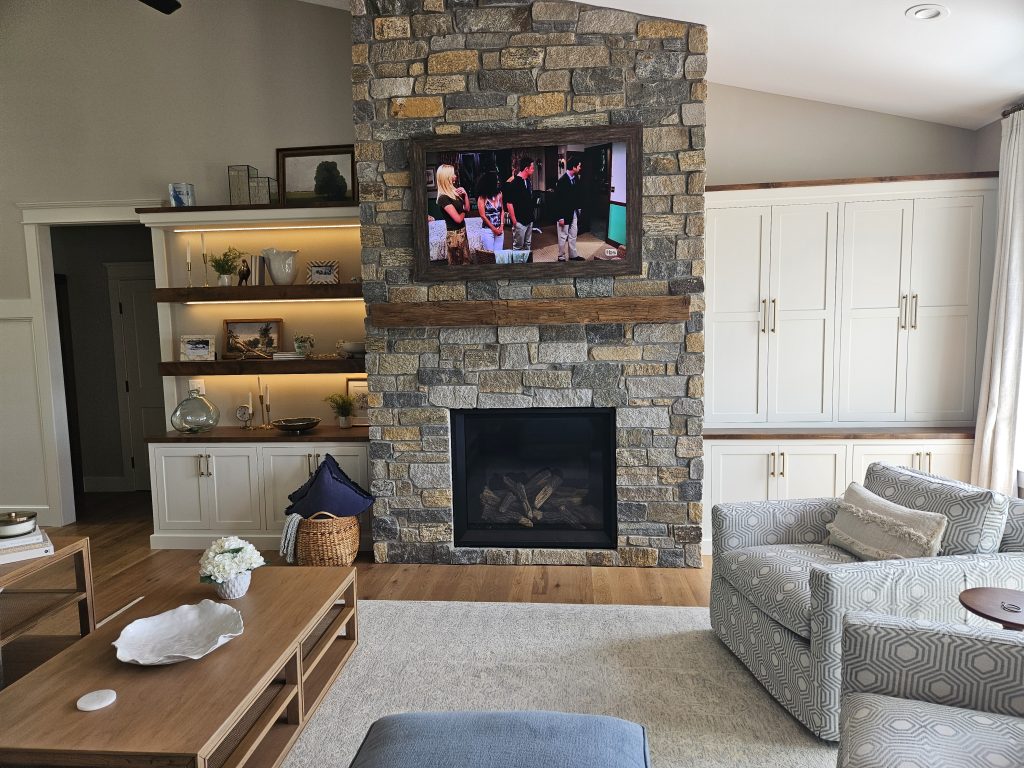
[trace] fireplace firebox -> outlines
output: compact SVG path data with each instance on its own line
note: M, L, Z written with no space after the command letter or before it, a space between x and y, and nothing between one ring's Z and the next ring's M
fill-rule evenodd
M617 547L615 435L615 412L613 408L453 409L452 413L453 494L455 547L603 548Z

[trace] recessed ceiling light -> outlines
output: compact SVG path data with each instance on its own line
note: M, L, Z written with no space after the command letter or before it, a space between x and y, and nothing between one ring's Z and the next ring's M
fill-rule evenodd
M948 8L940 4L927 3L912 6L906 10L905 15L909 18L920 21L933 21L949 16L950 12Z

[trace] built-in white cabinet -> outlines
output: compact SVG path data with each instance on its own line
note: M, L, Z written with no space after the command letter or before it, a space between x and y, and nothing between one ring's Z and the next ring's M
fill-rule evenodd
M832 419L833 351L837 222L837 203L810 204L709 209L706 228L708 305L706 319L707 378L716 384L707 391L707 418L714 423L817 421Z
M875 461L910 467L965 482L970 482L973 441L968 439L900 440L856 439L800 439L784 440L762 439L709 439L705 440L704 513L704 551L709 554L712 533L711 512L714 505L723 503L841 496L850 482L863 482L868 466Z
M154 447L151 451L153 489L155 489L154 510L157 526L167 530L247 531L260 529L262 525L257 454L254 446L216 445L170 445Z
M327 453L332 455L350 478L364 488L368 487L367 447L365 443L213 443L202 445L187 443L154 443L150 445L151 479L154 492L154 532L150 544L155 548L205 548L211 540L220 536L237 533L262 548L275 548L278 544L289 494L305 483Z
M979 349L982 344L993 246L995 179L904 182L708 193L706 221L706 426L769 425L969 424L975 418Z

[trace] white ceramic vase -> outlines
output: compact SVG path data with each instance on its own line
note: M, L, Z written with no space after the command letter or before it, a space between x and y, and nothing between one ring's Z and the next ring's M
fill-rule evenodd
M298 269L296 255L298 250L281 250L274 248L269 248L262 251L262 255L266 261L270 277L275 285L290 285L294 283L298 273Z
M250 585L251 577L251 571L245 571L231 579L222 583L216 584L216 593L220 598L229 600L240 598L246 594Z
M232 276L229 274L218 275L218 286L232 286Z

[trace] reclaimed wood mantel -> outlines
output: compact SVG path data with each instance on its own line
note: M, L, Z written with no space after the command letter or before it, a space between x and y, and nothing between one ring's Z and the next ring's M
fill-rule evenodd
M504 326L630 322L635 323L669 323L684 322L690 318L690 296L615 297L566 299L455 301L376 303L369 306L369 314L373 327L384 328L425 326L436 327Z

